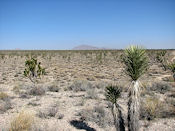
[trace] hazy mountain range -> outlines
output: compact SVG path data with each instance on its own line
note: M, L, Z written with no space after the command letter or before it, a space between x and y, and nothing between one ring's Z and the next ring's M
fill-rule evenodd
M71 50L100 50L104 49L104 50L109 48L101 48L89 45L80 45L75 47Z

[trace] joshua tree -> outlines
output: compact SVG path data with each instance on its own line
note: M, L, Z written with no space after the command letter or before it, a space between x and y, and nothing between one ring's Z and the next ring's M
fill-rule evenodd
M167 60L165 56L166 56L167 51L165 50L158 52L156 56L156 58L157 62L161 63L162 66L165 71L166 71L167 67Z
M107 100L111 102L112 104L112 109L111 109L114 120L115 128L116 126L116 131L125 131L124 121L122 115L121 109L117 102L117 100L120 96L120 92L121 92L119 88L116 86L107 86L106 89L106 96Z
M140 112L139 114L140 106L140 85L139 78L144 74L148 67L148 59L146 55L145 56L145 51L142 47L136 46L130 46L130 47L126 49L124 54L123 61L125 65L127 75L128 75L131 77L132 81L129 91L128 111L128 130L131 131L138 131L139 129L139 118Z
M25 67L26 67L24 71L24 76L28 77L34 84L39 76L39 79L41 75L45 75L45 69L41 67L41 62L38 63L36 59L32 58L25 61Z
M175 62L173 63L168 64L169 69L170 69L173 74L174 82L175 80Z

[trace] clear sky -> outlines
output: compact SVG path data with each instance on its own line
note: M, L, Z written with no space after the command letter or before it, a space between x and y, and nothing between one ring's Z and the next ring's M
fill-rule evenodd
M0 49L17 49L15 48L24 49L71 49L78 45L85 44L100 47L115 48L120 49L125 47L130 44L137 44L145 46L147 48L171 48L175 49L175 0L0 0Z

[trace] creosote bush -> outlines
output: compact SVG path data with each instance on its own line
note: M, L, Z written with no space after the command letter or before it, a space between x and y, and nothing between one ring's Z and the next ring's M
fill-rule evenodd
M165 82L155 82L155 84L154 82L150 88L149 86L149 90L152 91L153 91L163 94L171 90L172 88L173 87L169 84Z
M98 97L97 91L93 88L94 89L87 89L86 93L87 92L86 98L93 99L97 99Z
M70 90L72 90L76 92L79 91L86 91L88 89L92 89L93 87L93 86L89 81L85 80L77 80L73 82L68 88Z
M58 85L57 84L59 83L53 83L53 84L48 86L48 90L52 92L59 92L60 89Z
M12 107L9 96L7 96L9 95L3 92L0 92L0 113L3 113L9 109L13 108Z
M56 117L57 116L58 118L60 114L58 113L59 109L58 104L53 104L55 105L50 105L49 107L44 110L39 110L39 113L38 111L37 116L41 118L45 118Z
M100 106L96 106L92 109L85 109L78 113L77 115L81 117L80 119L83 121L89 122L87 121L94 122L98 125L98 126L106 128L104 127L113 125L112 117L111 113L106 111L104 107Z
M40 95L40 96L45 94L45 90L42 88L44 87L36 86L34 88L30 89L29 93L30 95L34 95L35 96Z

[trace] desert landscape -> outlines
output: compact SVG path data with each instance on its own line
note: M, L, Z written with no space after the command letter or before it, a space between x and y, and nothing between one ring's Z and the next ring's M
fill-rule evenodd
M15 126L22 126L33 131L75 131L81 130L92 131L116 131L113 118L111 111L111 103L105 98L105 88L110 85L121 87L121 95L118 100L122 112L126 130L128 130L127 126L128 122L127 117L128 92L132 79L125 73L125 66L121 59L124 52L123 50L85 50L49 51L45 50L25 51L5 51L1 50L0 53L0 131L17 131L18 127ZM140 127L140 131L175 131L175 83L172 72L164 67L162 63L157 60L158 56L163 50L146 50L146 53L149 59L149 67L145 74L139 78L141 85L140 115L139 119ZM43 75L34 82L24 76L25 65L25 61L31 58L35 58L41 65L45 70L45 75ZM166 50L166 54L163 56L167 61L172 62L175 60L175 50Z

